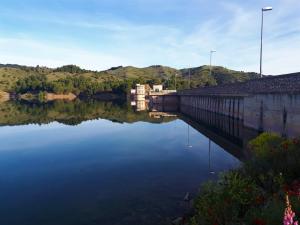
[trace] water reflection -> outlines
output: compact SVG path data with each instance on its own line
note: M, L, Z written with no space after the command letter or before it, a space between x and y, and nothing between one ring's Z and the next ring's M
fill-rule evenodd
M195 129L226 150L241 160L250 157L247 151L247 146L248 142L256 137L260 132L244 127L242 121L235 119L231 117L225 116L191 107L187 107L183 106L180 110L180 118Z
M13 125L36 124L45 124L56 121L68 125L77 125L87 120L106 119L114 122L125 123L132 123L140 121L155 123L167 122L173 120L174 118L166 116L154 117L149 116L148 112L144 110L140 110L137 112L129 105L125 102L120 101L111 102L107 102L92 100L85 101L79 100L73 101L57 101L45 103L18 101L13 101L0 104L0 125Z
M209 115L201 117L199 113L160 111L159 107L153 107L151 112L138 110L123 102L76 101L72 102L57 101L45 104L22 102L8 102L0 105L0 224L19 225L39 225L43 224L54 225L60 224L69 225L99 224L104 225L150 225L154 224L159 225L169 224L175 217L180 216L189 210L183 199L188 191L194 197L201 183L209 179L214 179L219 172L238 166L243 141L241 141L243 130L236 132L231 129L218 129Z
M190 126L188 123L187 128L187 146L188 148L192 148L192 145L190 143Z

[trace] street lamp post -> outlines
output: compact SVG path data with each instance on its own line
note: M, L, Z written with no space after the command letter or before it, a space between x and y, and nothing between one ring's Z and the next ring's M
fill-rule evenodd
M190 67L189 70L189 89L191 89L191 78Z
M261 27L261 39L260 54L260 77L262 77L262 61L263 45L263 35L264 19L264 12L269 11L270 11L274 8L270 7L264 7L263 9L262 7L262 12Z
M210 53L210 77L212 74L212 57L213 53L217 52L215 51L217 50L211 50Z

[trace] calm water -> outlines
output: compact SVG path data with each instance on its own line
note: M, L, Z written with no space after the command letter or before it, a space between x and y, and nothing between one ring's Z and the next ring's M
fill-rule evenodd
M151 224L169 224L169 221L183 214L187 207L183 199L187 191L194 195L202 182L215 177L210 171L218 172L239 166L239 160L211 140L211 151L209 156L209 139L179 118L150 118L147 112L136 113L128 107L109 103L65 103L61 102L49 105L33 105L14 103L5 103L0 106L0 224L7 225L76 225L99 224L103 225L128 224L132 225Z

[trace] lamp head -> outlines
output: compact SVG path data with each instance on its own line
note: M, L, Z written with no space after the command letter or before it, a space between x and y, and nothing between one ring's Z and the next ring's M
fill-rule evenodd
M262 11L269 11L273 10L273 8L269 6L270 7L266 7L262 8Z

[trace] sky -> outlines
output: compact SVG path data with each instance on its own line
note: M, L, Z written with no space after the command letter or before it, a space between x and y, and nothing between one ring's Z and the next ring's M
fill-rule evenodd
M282 74L300 71L300 0L22 0L0 0L0 63L9 63L36 66L56 67L69 64L76 64L85 69L104 70L114 66L130 66L144 67L152 65L163 65L178 68L194 67L209 64L209 54L212 49L217 51L213 56L213 65L220 65L234 70L259 72L261 8L265 6L271 6L275 9L264 14L263 74L272 75Z

